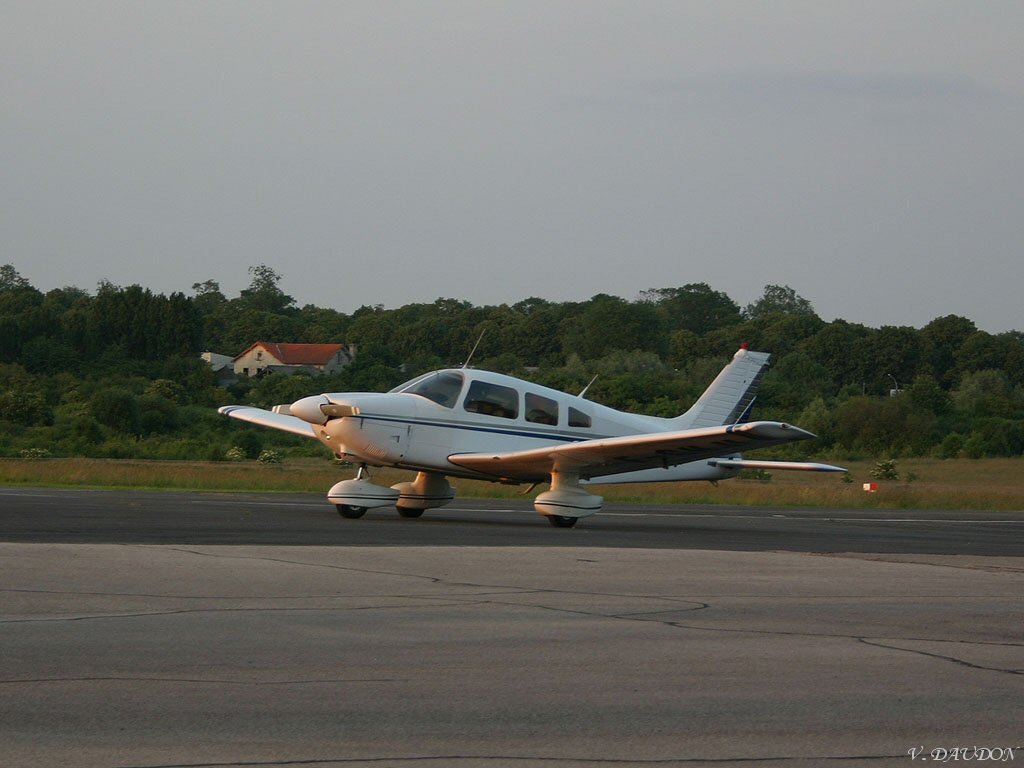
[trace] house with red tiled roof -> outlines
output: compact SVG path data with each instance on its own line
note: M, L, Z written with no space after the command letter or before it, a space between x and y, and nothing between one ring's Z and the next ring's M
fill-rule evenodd
M307 344L258 341L233 359L233 368L237 376L256 376L271 372L294 373L300 371L314 374L338 372L352 361L355 354L355 346L343 344Z

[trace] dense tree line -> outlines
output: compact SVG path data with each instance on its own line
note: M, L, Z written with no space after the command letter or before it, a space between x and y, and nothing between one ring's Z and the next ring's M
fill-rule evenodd
M756 404L760 416L791 421L818 433L820 441L779 450L783 454L845 457L891 455L998 456L1024 454L1024 335L1015 331L991 335L956 314L940 317L921 328L885 326L879 328L818 317L811 303L787 286L767 285L761 298L745 307L704 283L649 290L633 300L601 293L584 302L552 302L535 296L511 305L481 306L450 298L391 309L368 304L349 315L333 309L298 304L279 288L280 275L265 265L250 267L251 285L229 300L213 280L194 284L192 294L156 294L142 287L100 283L94 294L72 286L41 293L8 265L0 267L0 455L18 455L28 449L66 455L220 459L235 444L251 455L270 444L318 454L317 444L238 425L217 415L213 407L233 401L268 406L320 391L385 390L427 369L461 364L479 338L473 365L511 373L568 391L579 391L597 374L587 396L614 407L668 416L684 411L742 342L775 355ZM335 377L271 375L221 389L199 354L206 349L234 356L256 340L357 343L357 361Z

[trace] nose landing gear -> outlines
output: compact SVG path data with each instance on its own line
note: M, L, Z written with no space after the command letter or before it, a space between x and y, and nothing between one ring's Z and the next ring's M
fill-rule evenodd
M362 464L355 478L339 482L330 489L327 495L328 500L336 506L337 510L341 516L350 519L357 519L363 516L368 509L384 506L393 506L399 498L399 491L370 482L366 466Z
M359 519L370 509L394 505L403 518L419 518L426 509L443 506L452 501L456 492L445 476L437 473L419 472L413 481L400 483L390 488L371 482L366 464L360 466L356 478L339 482L331 488L327 495L328 500L334 505L341 516L348 519Z

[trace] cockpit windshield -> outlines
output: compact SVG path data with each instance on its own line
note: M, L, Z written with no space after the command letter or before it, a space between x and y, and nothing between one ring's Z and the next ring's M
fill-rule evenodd
M445 371L441 372L433 372L416 378L390 391L395 392L419 395L448 408L452 408L457 402L464 383L464 375L454 371Z

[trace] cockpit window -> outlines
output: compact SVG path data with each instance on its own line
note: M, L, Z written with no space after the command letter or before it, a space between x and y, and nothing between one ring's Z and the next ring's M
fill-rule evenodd
M465 410L470 412L510 419L516 418L518 414L518 392L514 389L477 380L471 383L464 405Z
M570 427L579 427L590 428L592 424L591 417L587 414L575 408L570 407L568 412L569 424Z
M448 408L452 408L456 403L463 386L464 378L461 373L448 371L437 373L428 374L394 390L399 392L419 395Z
M535 423L551 425L557 425L559 416L558 403L552 399L528 392L525 396L525 403L526 421Z

